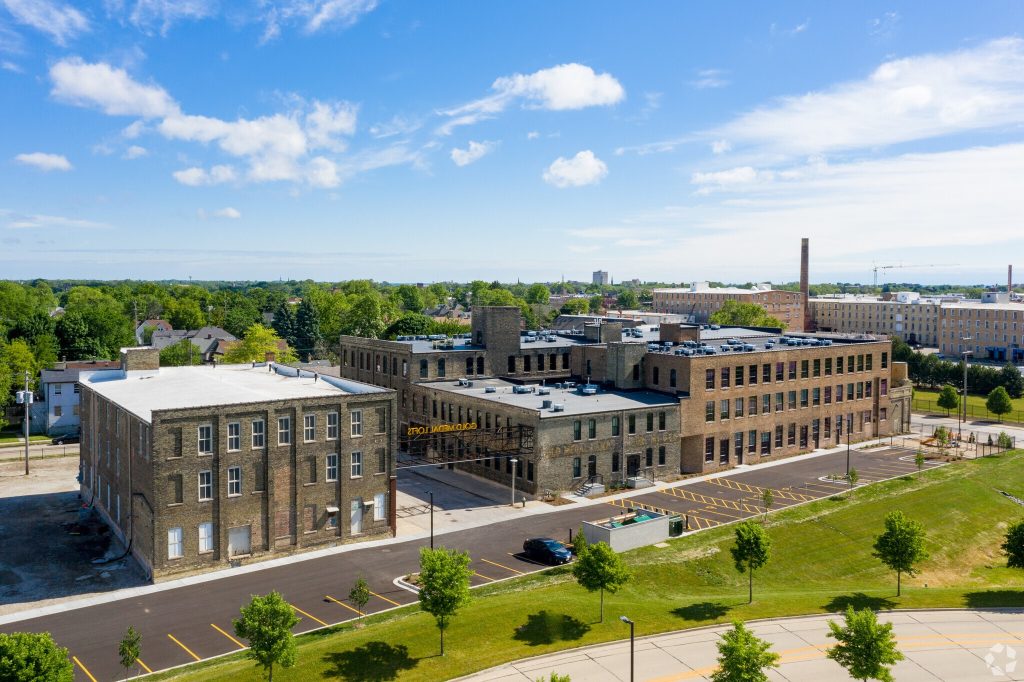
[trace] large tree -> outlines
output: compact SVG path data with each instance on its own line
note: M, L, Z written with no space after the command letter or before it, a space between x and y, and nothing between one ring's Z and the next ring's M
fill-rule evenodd
M392 339L398 336L407 336L424 335L432 333L432 328L433 320L425 315L418 313L405 313L386 328L382 335L385 338Z
M778 667L779 655L771 651L771 644L758 638L739 621L734 621L733 628L721 634L717 647L719 652L718 662L719 667L711 676L712 682L767 682L769 678L763 671L767 668Z
M527 289L525 297L526 302L530 304L538 304L545 305L549 303L551 292L547 286L541 283L537 283L532 285Z
M68 657L68 650L57 646L49 633L24 633L17 632L9 634L0 633L0 680L16 682L72 682L74 675L73 665Z
M1013 405L1007 390L1002 386L996 386L989 394L986 400L986 407L989 412L996 415L1000 422L1003 415L1012 411Z
M742 573L747 572L749 577L749 603L753 598L752 588L754 571L764 566L769 561L771 542L768 533L761 524L748 520L737 525L735 531L735 545L731 548L731 552L737 572Z
M271 329L259 324L254 324L248 329L241 340L224 354L223 362L231 364L236 363L259 362L265 361L267 352L274 353L276 362L281 363L296 362L296 356L287 344L281 344L281 340Z
M80 286L71 289L64 296L65 315L58 324L58 329L69 315L76 315L85 326L84 338L77 341L75 348L62 348L69 359L88 358L95 352L100 357L111 359L118 357L120 348L133 345L135 341L134 331L131 318L126 314L123 304L112 296L96 288Z
M419 599L421 609L434 617L440 633L440 654L444 656L444 632L452 617L470 601L469 583L472 572L469 568L470 556L465 552L440 547L436 549L423 548L420 550Z
M1007 567L1012 568L1024 568L1024 521L1017 521L1008 528L1004 541L1000 547L1007 556Z
M630 574L619 556L607 543L600 542L590 545L586 545L577 552L577 557L572 568L572 572L579 585L591 592L600 590L600 614L599 621L603 623L603 614L604 596L605 590L613 594L630 579Z
M924 547L925 533L920 523L908 518L898 509L886 515L884 532L876 538L874 545L874 556L879 559L889 568L897 572L897 596L901 596L901 577L903 573L913 576L917 573L917 564L929 557Z
M294 665L296 657L295 643L291 630L299 621L292 608L278 592L274 591L264 596L253 596L249 604L241 608L241 617L232 621L235 634L249 641L249 648L245 655L264 668L271 682L273 678L273 669L276 664L286 669Z
M1020 369L1011 363L1007 363L999 372L999 379L1000 383L1006 390L1010 398L1016 399L1024 396L1024 376L1022 376Z
M283 339L292 346L296 346L296 321L294 307L285 301L283 301L274 312L272 327L279 337Z
M938 396L937 403L939 407L945 409L948 417L950 410L958 408L960 403L958 392L952 385L946 384L943 387Z
M710 323L726 326L753 327L769 327L785 329L786 325L780 320L768 314L762 306L754 303L745 303L733 300L727 300L719 310L711 315Z
M869 609L854 611L853 607L848 607L845 614L845 623L841 626L832 620L828 621L830 631L829 636L837 640L837 644L827 650L827 656L848 670L851 677L865 681L871 679L887 682L892 682L893 678L888 666L896 663L905 657L897 650L892 623L882 624L878 623L875 613Z
M311 302L305 299L297 307L294 331L294 344L300 356L307 361L312 357L315 350L323 340L320 329L318 318Z
M199 365L202 361L202 354L198 348L194 345L190 339L182 339L176 343L163 348L160 352L159 357L160 366L165 367L172 367L194 365Z

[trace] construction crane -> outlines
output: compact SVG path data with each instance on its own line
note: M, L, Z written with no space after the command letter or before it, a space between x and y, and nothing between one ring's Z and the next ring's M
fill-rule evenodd
M877 287L877 279L879 270L899 269L910 268L950 267L948 264L930 264L916 265L910 264L910 265L899 264L895 265L873 266L873 287Z

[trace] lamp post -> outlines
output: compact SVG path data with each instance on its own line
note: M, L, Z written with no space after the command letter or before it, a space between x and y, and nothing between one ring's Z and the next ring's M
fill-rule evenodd
M846 476L849 481L850 468L851 446L851 434L853 422L852 413L846 420L847 451L846 462Z
M433 550L434 548L434 510L433 495L432 491L429 491L430 519L430 549Z
M966 421L967 415L967 357L973 353L968 349L966 342L972 341L972 337L962 337L961 341L964 342L962 354L963 370L963 379L962 410L963 418L961 421L961 412L958 408L958 442L962 440L962 423Z
M634 682L634 627L635 625L633 621L624 615L620 617L620 621L629 625L630 629L630 674L629 678L630 682Z
M518 458L513 457L508 460L511 465L511 505L514 509L515 503L515 481L517 469Z

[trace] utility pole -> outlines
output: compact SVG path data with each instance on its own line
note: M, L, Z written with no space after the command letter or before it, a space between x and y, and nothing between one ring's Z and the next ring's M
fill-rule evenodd
M24 389L23 400L25 409L23 429L25 442L25 475L29 476L29 430L30 412L32 401L32 395L29 391L29 374L27 370L24 373Z
M961 403L963 418L964 419L960 420L961 412L958 408L958 442L962 440L962 423L966 422L967 416L967 359L971 352L966 344L972 340L972 337L962 337L963 347L962 357L963 365L963 393Z

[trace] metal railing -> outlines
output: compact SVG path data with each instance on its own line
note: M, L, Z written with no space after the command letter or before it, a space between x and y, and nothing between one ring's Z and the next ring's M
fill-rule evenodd
M999 417L982 407L967 405L967 419L984 419L990 421L1013 423L1024 423L1024 410L1016 409ZM923 412L953 418L957 418L957 409L946 410L945 408L939 407L935 401L913 398L912 411ZM963 407L960 407L960 414L963 415Z

